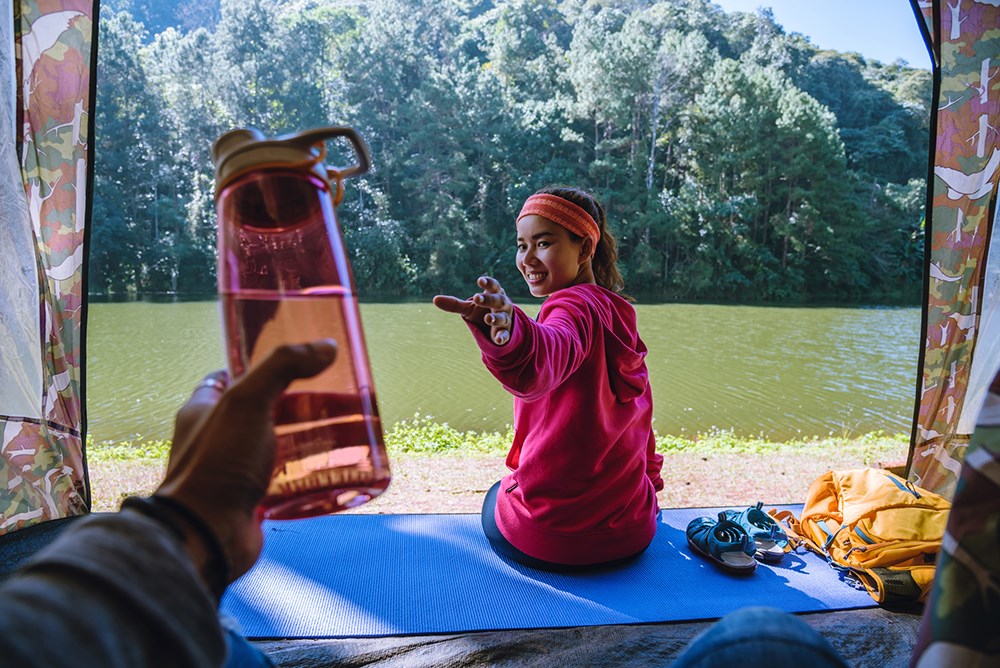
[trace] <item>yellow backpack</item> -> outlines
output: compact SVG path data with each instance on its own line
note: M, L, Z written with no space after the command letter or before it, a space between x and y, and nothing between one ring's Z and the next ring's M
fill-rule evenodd
M923 489L887 471L870 468L828 472L812 482L801 515L798 519L789 511L771 511L772 516L788 525L791 541L802 545L826 558L836 568L850 571L879 604L901 604L923 601L929 593L951 505L944 497Z

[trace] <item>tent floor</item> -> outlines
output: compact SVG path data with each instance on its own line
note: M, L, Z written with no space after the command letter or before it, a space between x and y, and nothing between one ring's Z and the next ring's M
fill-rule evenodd
M558 629L489 631L451 635L334 639L261 640L254 643L280 668L306 668L367 666L421 668L444 668L510 666L534 666L548 668L552 666L666 666L679 654L693 637L710 626L711 622L623 625ZM915 644L920 622L920 611L890 611L880 608L804 614L800 617L828 639L849 665L891 668L908 666L911 651Z

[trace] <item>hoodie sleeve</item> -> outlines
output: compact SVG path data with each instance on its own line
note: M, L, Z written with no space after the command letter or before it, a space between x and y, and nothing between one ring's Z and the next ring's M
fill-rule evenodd
M63 666L191 666L221 666L227 652L214 601L200 580L183 545L159 523L133 511L124 510L118 513L93 515L80 520L0 588L0 660L3 665L58 667Z
M585 304L566 298L546 302L537 322L533 320L518 307L514 306L510 341L505 346L498 346L492 342L489 336L473 325L469 325L482 354L483 363L510 393L529 402L543 396L560 385L577 370L591 352L595 330L599 325L593 312Z

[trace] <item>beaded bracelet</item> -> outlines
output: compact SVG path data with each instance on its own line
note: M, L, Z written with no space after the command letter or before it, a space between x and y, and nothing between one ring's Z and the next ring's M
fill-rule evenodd
M230 561L217 536L199 515L182 503L170 497L154 496L145 497L128 497L121 503L121 508L131 508L161 523L184 543L188 536L178 518L191 528L201 541L207 553L207 558L203 575L210 590L218 601L221 597L229 583L232 570Z

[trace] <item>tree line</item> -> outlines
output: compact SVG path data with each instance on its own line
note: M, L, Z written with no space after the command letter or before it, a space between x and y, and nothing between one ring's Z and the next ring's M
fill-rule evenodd
M365 177L349 180L339 213L361 296L402 298L443 292L470 294L476 277L489 272L517 293L522 283L513 266L513 219L524 198L546 184L573 184L591 190L603 203L617 238L628 293L648 299L796 302L815 300L911 301L920 294L931 74L899 62L887 65L852 54L820 50L800 34L787 34L768 11L728 14L707 0L223 0L216 2L105 0L100 15L95 177L88 288L95 293L212 293L215 283L215 220L210 146L216 137L235 127L254 126L270 136L322 125L353 125L369 143L375 167ZM331 144L331 164L349 161L349 152ZM164 7L173 8L184 20L163 19Z

